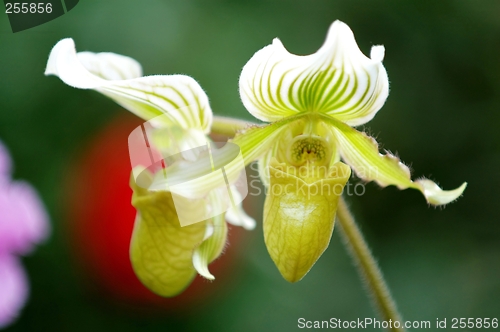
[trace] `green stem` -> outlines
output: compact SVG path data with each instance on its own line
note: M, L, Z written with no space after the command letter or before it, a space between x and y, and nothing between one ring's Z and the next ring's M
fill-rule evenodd
M357 262L358 271L365 282L368 290L371 294L372 300L379 311L383 319L386 321L392 320L392 322L398 321L403 325L403 321L397 310L396 305L384 280L382 273L377 264L363 236L347 206L342 196L339 201L337 216L337 220L341 227L345 245L347 246L352 256ZM390 331L405 331L404 327L398 328L393 327L388 329Z
M382 273L370 251L358 227L342 196L339 201L337 216L338 223L341 227L343 236L345 240L344 243L352 255L353 259L357 261L358 270L365 282L367 288L375 305L378 309L383 319L386 321L392 320L392 322L399 321L402 325L403 321L397 310L395 303L385 282ZM215 116L212 125L212 131L215 133L230 136L235 136L236 132L252 125L257 124L241 120L219 116ZM388 329L391 331L405 331L405 328L393 328Z
M221 116L214 116L212 125L211 130L215 133L227 136L234 136L238 131L254 125L259 125L248 121Z

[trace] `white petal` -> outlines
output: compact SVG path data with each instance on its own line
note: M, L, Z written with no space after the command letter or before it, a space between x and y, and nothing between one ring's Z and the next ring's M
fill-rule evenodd
M65 83L76 88L97 90L115 101L122 106L145 120L149 120L165 113L167 121L166 125L177 125L185 129L193 128L202 130L207 134L210 130L212 119L212 113L206 94L195 80L188 76L182 75L164 75L141 77L136 77L140 72L140 67L129 58L107 54L90 56L87 52L82 55L77 55L73 39L63 39L55 45L50 54L45 74L58 76ZM122 76L128 79L115 79Z
M455 200L461 196L467 185L467 183L464 183L459 187L453 190L442 190L437 184L430 180L426 179L415 181L419 186L421 191L423 192L429 204L436 205L444 205L449 203Z
M378 46L373 46L370 53L370 57L373 61L378 62L382 62L383 59L385 55L385 48L381 45L376 45Z
M236 226L240 226L248 230L252 230L256 227L256 222L254 219L247 215L243 208L241 203L242 202L244 198L235 186L231 186L231 190L232 196L235 201L235 204L230 207L227 211L225 216L228 223ZM244 196L246 196L246 192ZM236 202L241 202L237 203Z
M368 58L359 49L348 25L336 20L331 26L324 44L315 54L300 56L289 53L278 39L255 54L244 67L240 79L240 95L245 106L255 117L264 121L277 121L287 116L307 112L318 112L328 114L352 126L368 122L383 105L388 95L388 79L386 71L381 62L384 54L383 46L375 46L372 50L372 59Z
M142 67L137 61L129 57L112 53L105 53L79 52L77 55L78 59L86 69L95 75L107 80L123 80L137 78L142 76Z
M195 248L192 259L194 267L200 275L209 280L214 280L215 278L210 272L208 268L208 264L215 260L222 252L226 243L227 233L227 225L222 214L213 218L213 224L209 227L207 227L206 237L199 247Z

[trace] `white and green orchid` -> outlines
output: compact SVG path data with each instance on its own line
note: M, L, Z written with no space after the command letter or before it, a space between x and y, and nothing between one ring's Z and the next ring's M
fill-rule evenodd
M199 159L193 160L189 151L211 144L209 134L213 116L206 94L195 80L185 75L162 75L142 77L142 69L138 62L128 57L111 53L76 52L73 39L64 39L57 43L50 54L45 74L58 76L65 83L78 89L93 89L109 97L131 112L148 121L147 135L161 157L178 155L167 168L170 179L195 176L194 181L176 187L175 192L166 180L164 168L151 172L151 163L133 169L131 184L133 191L132 204L138 209L130 249L130 256L135 273L148 288L159 295L170 297L179 294L190 284L197 272L211 281L215 277L208 271L208 265L222 253L226 242L227 230L226 221L250 229L255 228L255 221L246 215L238 204L243 199L234 188L234 183L242 167L225 159L227 155L222 150L220 159L213 159L211 154L200 157L211 161L211 169L199 169ZM181 227L176 204L191 204L191 211L198 212L211 210L211 218ZM231 188L224 188L221 192L214 184L214 160L225 164L224 176ZM230 191L232 205L227 212L219 205L224 203L223 193L226 189ZM185 168L199 172L195 175L186 173ZM222 211L219 215L213 211Z
M299 281L310 269L328 246L333 229L338 199L352 169L358 177L366 181L374 181L383 187L393 185L401 189L413 188L421 191L430 205L444 205L458 198L466 188L466 182L455 190L445 191L432 181L427 179L412 181L409 168L395 156L389 153L381 154L375 139L352 128L366 123L372 119L388 97L389 85L387 73L382 63L384 52L384 46L373 46L370 59L361 52L349 27L340 21L336 21L331 25L325 43L315 54L300 56L289 53L278 39L256 53L243 68L239 83L241 98L246 109L255 117L270 124L266 126L252 127L237 135L233 141L240 146L246 163L259 159L259 169L264 182L269 188L264 209L264 234L268 251L284 278L291 282Z

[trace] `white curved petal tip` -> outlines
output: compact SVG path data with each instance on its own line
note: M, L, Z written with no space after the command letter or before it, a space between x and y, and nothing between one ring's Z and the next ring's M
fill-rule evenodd
M205 245L202 245L194 250L192 260L193 266L200 275L209 280L214 280L215 278L210 272L208 268L209 260L209 256L212 254L208 252L214 249L213 246L209 246L206 241L214 235L215 229L213 224L208 223L205 232L204 238L202 243L205 243Z
M226 213L226 218L227 222L231 224L236 226L240 226L247 230L253 230L256 226L256 222L252 217L248 216L242 208L240 204L229 209Z
M210 272L208 268L208 262L198 250L196 250L193 254L193 265L196 270L200 275L206 279L211 280L215 280L215 278Z
M374 61L378 62L382 62L384 58L385 54L385 50L384 46L380 45L376 45L372 47L370 54L370 58Z
M57 60L58 56L63 49L71 49L71 48L75 49L75 45L73 39L69 38L65 38L65 39L60 40L52 49L49 55L49 57L46 68L44 74L44 75L48 76L49 75L58 75L57 66Z
M209 272L208 265L221 255L225 246L227 237L227 225L224 220L222 213L212 219L213 225L208 222L204 241L193 251L192 262L194 268L204 279L213 280L216 278Z
M58 42L53 48L50 53L45 72L45 76L52 75L57 76L66 84L76 88L85 89L92 89L106 84L107 81L93 74L85 68L78 58L74 41L69 37Z
M279 47L284 47L284 46L280 39L278 38L274 38L272 44L272 46Z
M353 38L355 36L349 26L345 23L339 20L335 20L330 26L327 35L327 39L334 36L334 35L341 34L345 34L352 35Z
M59 77L66 83L77 88L94 88L105 83L107 81L132 79L142 77L142 67L137 61L129 57L109 52L98 53L88 52L76 52L75 42L69 37L58 42L53 48L50 53L45 72L45 75L54 75Z
M443 190L433 181L426 179L416 181L429 204L438 206L439 205L444 205L452 202L461 196L468 184L465 182L459 187L453 190Z
M240 204L236 204L232 206L226 211L225 218L227 221L229 223L236 226L240 226L247 230L253 230L256 225L256 221L245 212L243 208L241 203ZM237 202L242 202L243 198L242 194L240 193L235 185L231 186L231 191L233 198L233 200Z

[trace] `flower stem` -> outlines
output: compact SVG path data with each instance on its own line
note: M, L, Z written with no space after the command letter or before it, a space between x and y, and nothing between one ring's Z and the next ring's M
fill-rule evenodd
M352 256L357 262L358 271L365 282L366 287L371 294L371 298L382 317L385 321L393 320L392 328L388 328L389 331L405 331L405 328L394 328L394 322L397 321L403 325L403 321L397 310L396 305L385 282L381 271L378 266L367 245L360 230L356 224L354 219L348 208L346 203L341 196L339 202L337 216L338 223L340 224L345 244Z
M221 116L214 116L211 130L215 133L227 136L234 136L236 133L238 131L253 125L258 125L248 121Z
M343 198L341 196L339 203L337 214L337 219L343 234L344 243L353 258L357 263L358 270L365 282L367 289L370 293L375 306L385 321L392 320L392 328L387 329L390 331L404 332L405 328L394 328L394 322L397 321L403 325L403 321L397 310L396 305L384 280L383 275L369 249L358 227ZM212 125L212 132L228 136L234 136L236 132L250 126L257 124L237 119L227 117L215 116Z

